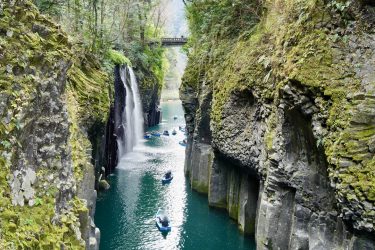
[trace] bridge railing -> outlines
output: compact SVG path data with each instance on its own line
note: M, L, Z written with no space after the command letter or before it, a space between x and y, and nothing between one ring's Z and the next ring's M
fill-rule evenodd
M164 42L185 42L185 43L187 42L187 38L181 37L183 38L162 38L161 41Z
M162 38L158 41L150 41L149 43L150 45L157 44L161 44L162 46L175 45L183 45L187 43L188 39L189 38L183 37L179 37L181 38Z

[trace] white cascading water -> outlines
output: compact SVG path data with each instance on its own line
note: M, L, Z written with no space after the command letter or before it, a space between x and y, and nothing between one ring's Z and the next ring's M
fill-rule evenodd
M120 75L126 91L125 106L122 116L123 125L125 134L124 139L120 138L118 140L118 149L120 158L126 154L126 153L131 152L136 145L139 144L143 137L143 122L144 124L141 102L136 78L134 72L131 67L127 66L130 76L130 83L127 79L126 74L126 69L120 70Z

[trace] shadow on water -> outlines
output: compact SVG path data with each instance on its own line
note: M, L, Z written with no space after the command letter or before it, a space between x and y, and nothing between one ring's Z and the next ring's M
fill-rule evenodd
M160 232L164 239L166 239L169 232Z

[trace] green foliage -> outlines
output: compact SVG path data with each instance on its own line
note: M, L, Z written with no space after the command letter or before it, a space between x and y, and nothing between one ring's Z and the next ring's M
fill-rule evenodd
M38 7L41 12L47 13L54 16L58 16L61 14L60 1L56 0L53 1L49 0L35 0L35 3Z
M201 0L199 1L194 1L194 4L190 4L187 8L187 13L190 29L192 34L191 38L193 41L200 40L204 41L209 38L213 39L222 38L226 39L229 38L235 38L258 22L262 9L260 1L254 0L247 0L243 1L239 0L234 1L228 0L217 1L209 0Z
M9 147L10 149L12 145L11 144L9 141L3 140L5 141L1 141L1 143L4 147L9 149Z
M131 63L129 59L121 53L122 52L116 51L111 49L111 50L108 51L108 57L111 62L118 65L123 65L125 64L131 66Z
M151 90L156 86L161 92L164 76L167 65L164 53L164 48L156 46L145 45L136 41L134 41L126 45L124 49L126 55L130 60L135 71L138 81L140 85L140 91L144 93Z
M153 48L147 47L146 48L144 52L144 53L147 59L147 62L142 66L145 68L149 67L156 78L158 83L161 84L163 83L164 76L166 64L167 64L166 59L164 55L164 49L160 47Z
M161 14L155 9L160 0L147 1L139 0L77 0L71 1L49 0L34 0L40 11L51 16L70 34L73 41L83 46L91 52L98 54L101 59L105 60L108 50L114 47L118 48L122 48L130 42L137 41L144 43L162 35L161 27L152 23L157 19L157 15Z
M93 52L101 61L101 65L111 79L114 65L119 64L127 64L133 66L141 86L141 91L148 91L157 87L161 92L165 70L167 66L163 49L156 46L148 47L148 41L158 40L163 34L160 22L161 9L158 9L159 0L148 1L138 0L102 0L104 1L90 0L58 1L53 0L33 0L42 12L51 16L71 35L70 39L81 47L84 46L86 52ZM83 91L86 87L82 83L82 77L78 77L79 74L74 73L76 76L74 80L77 84L76 88ZM79 95L87 102L89 102L88 97L96 99L93 95Z
M344 0L340 1L334 0L330 2L329 1L328 7L331 7L340 12L344 13L349 7L352 3L352 0Z

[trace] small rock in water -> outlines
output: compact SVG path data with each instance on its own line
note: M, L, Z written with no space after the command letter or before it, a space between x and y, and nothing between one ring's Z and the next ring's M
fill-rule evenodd
M101 180L99 183L99 189L102 190L108 190L110 187L109 183L105 180Z
M89 239L89 243L90 249L97 249L97 241L95 237L90 237Z

